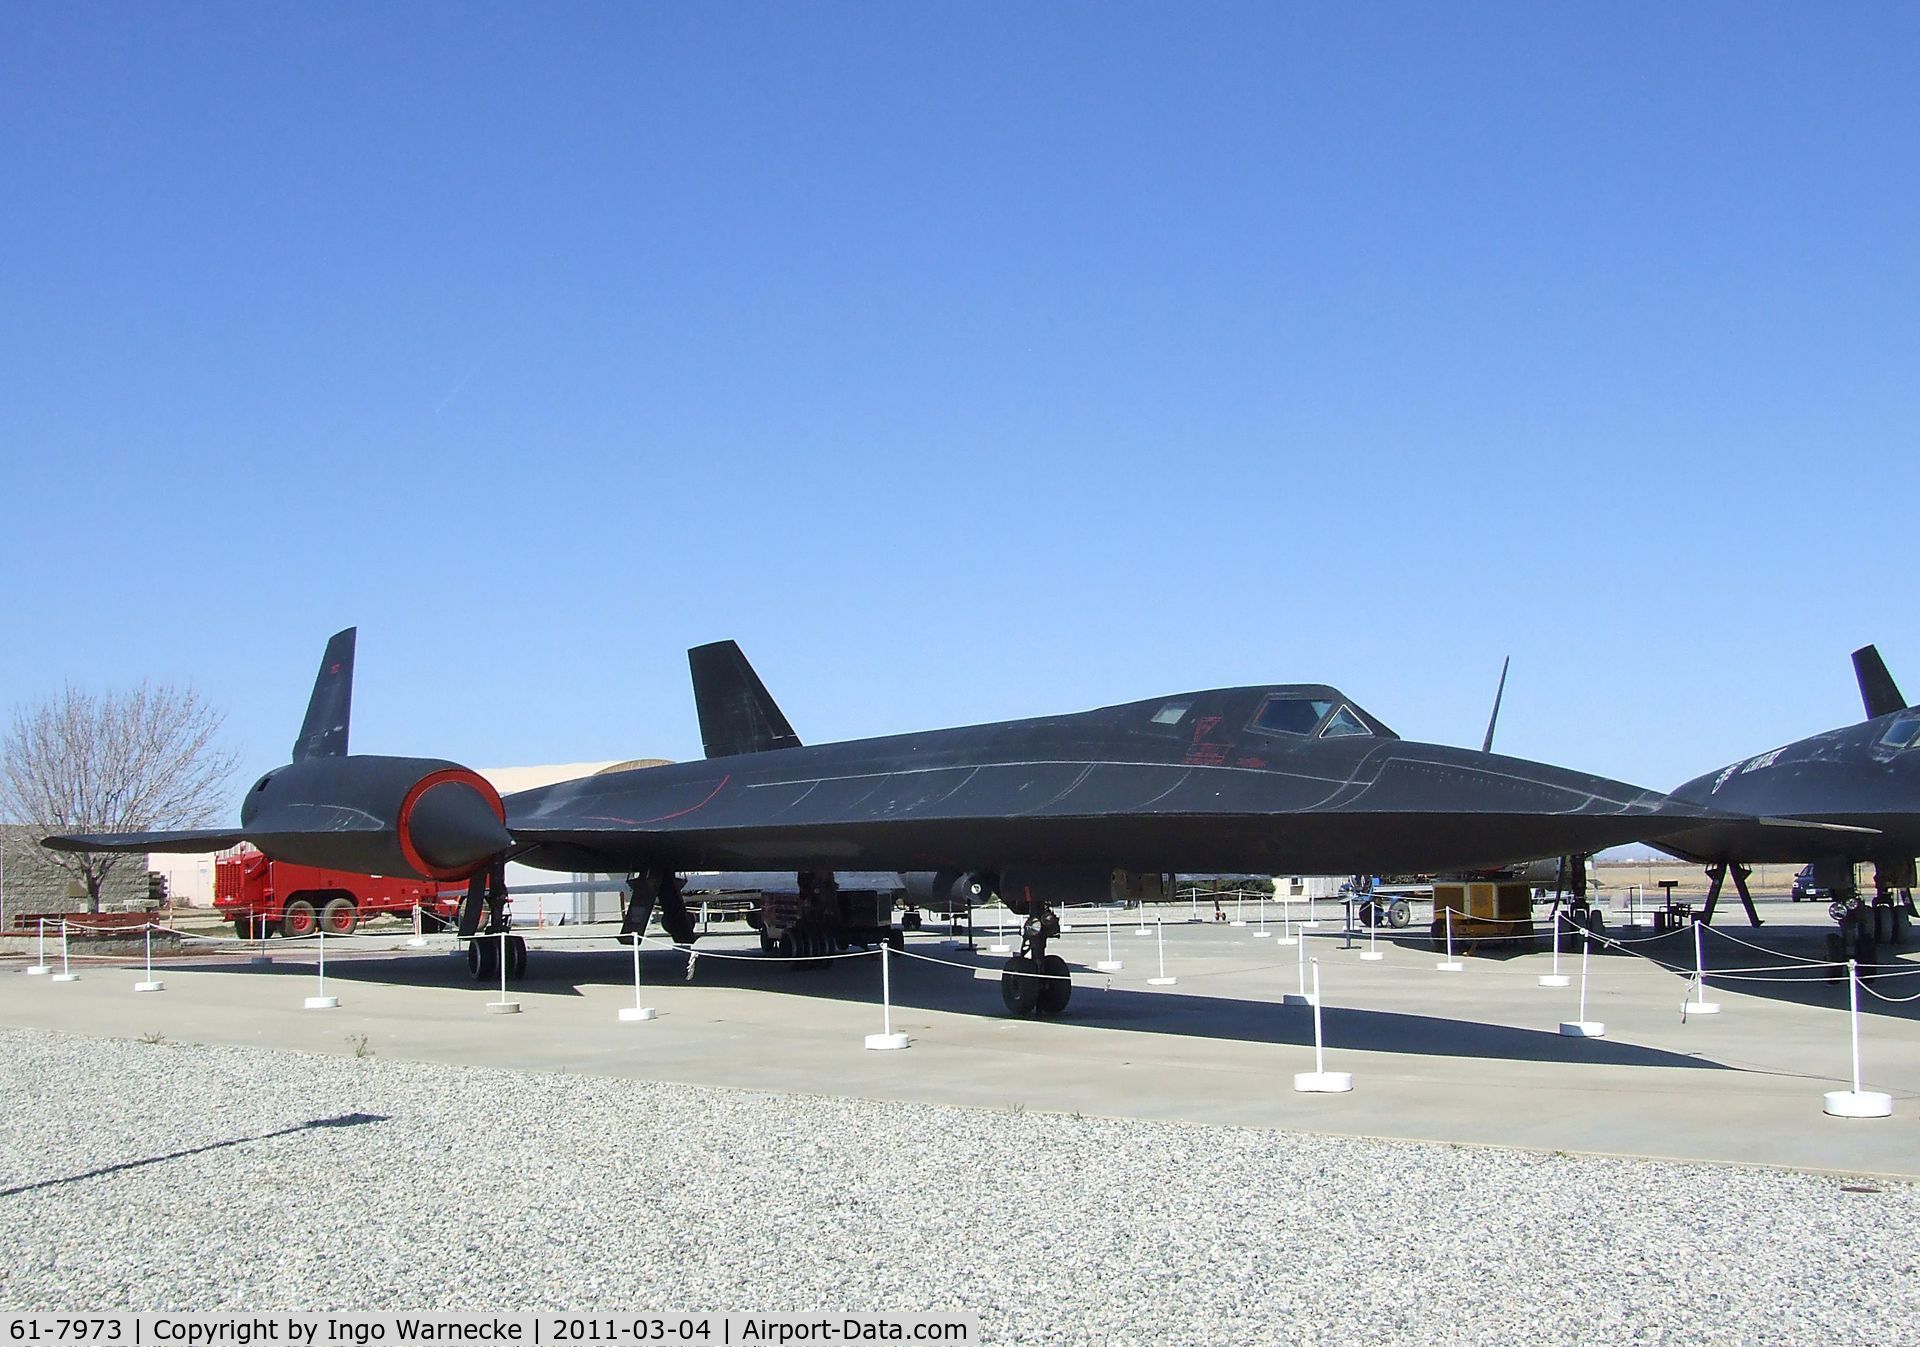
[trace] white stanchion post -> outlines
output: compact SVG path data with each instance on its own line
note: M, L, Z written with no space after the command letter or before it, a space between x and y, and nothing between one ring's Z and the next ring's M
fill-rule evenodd
M305 998L304 1008L309 1009L335 1008L340 1004L337 997L326 994L324 983L325 959L325 928L322 924L318 932L317 994Z
M644 1004L642 996L641 969L641 953L646 933L644 929L634 934L632 942L632 972L635 1000L634 1006L619 1009L618 1019L623 1022L639 1022L650 1021L656 1018L656 1010ZM653 915L649 912L649 927Z
M1122 971L1123 963L1115 957L1113 942L1112 907L1106 908L1106 932L1107 958L1094 964L1097 971L1108 972Z
M883 1017L883 1033L865 1035L864 1046L870 1050L900 1050L909 1046L908 1034L893 1031L891 1023L890 990L890 944L883 939L879 948L882 977Z
M499 999L485 1004L488 1013L507 1014L521 1013L521 1005L519 1001L509 999L507 995L508 970L510 954L509 937L507 930L503 928L499 933L499 956L500 978Z
M418 948L424 947L427 943L423 931L423 923L422 910L420 903L416 901L413 906L412 913L412 921L413 929L411 938L406 942L409 947Z
M1589 1021L1586 1017L1589 959L1591 947L1591 938L1582 941L1582 951L1578 1018L1574 1021L1559 1023L1559 1033L1565 1036L1596 1038L1605 1037L1605 1027L1603 1022Z
M1257 929L1255 933L1255 938L1271 938L1271 934L1267 928L1265 904L1265 894L1261 893L1256 896L1257 916Z
M1704 973L1702 923L1696 920L1693 924L1694 950L1696 958L1695 999L1683 1005L1683 1018L1695 1015L1708 1015L1720 1013L1721 1005L1717 1002L1707 1002L1704 997Z
M1350 1092L1353 1087L1352 1074L1344 1072L1327 1072L1324 1067L1324 1049L1322 1027L1319 971L1319 962L1316 957L1313 961L1313 988L1312 997L1315 1058L1315 1070L1309 1073L1296 1073L1294 1077L1295 1092L1318 1092L1329 1093Z
M1436 964L1437 971L1453 973L1462 972L1464 964L1454 958L1451 925L1451 916L1453 909L1449 906L1443 909L1445 932L1445 959Z
M1560 972L1560 936L1563 920L1563 916L1556 906L1553 921L1552 952L1552 973L1537 977L1537 985L1546 988L1564 988L1570 985L1570 978Z
M1003 901L999 913L996 919L996 942L990 946L988 952L997 955L1006 955L1012 952L1010 944L1006 941L1005 919L1007 910Z
M1244 916L1244 890L1236 890L1236 906L1234 919L1230 922L1230 926L1236 928L1245 928L1248 924Z
M1157 941L1159 976L1147 979L1149 986L1170 986L1176 984L1177 979L1166 974L1163 920L1157 913L1155 930Z
M1282 946L1291 946L1297 944L1299 938L1291 920L1290 911L1290 898L1283 898L1282 932L1276 943Z
M1197 887L1190 890L1191 915L1190 921L1198 923L1201 919L1198 903Z
M258 947L249 960L250 966L270 966L272 962L271 956L266 953L265 917L256 909L252 914L252 922L255 934L255 941Z
M47 975L51 970L45 958L45 929L46 921L45 917L37 918L38 931L38 941L36 963L25 970L28 975Z
M1301 924L1305 929L1318 929L1320 925L1317 915L1317 895L1310 888L1307 897L1308 912L1306 920Z
M1135 930L1136 937L1146 937L1152 933L1146 921L1146 904L1143 896L1138 909L1138 923Z
M1307 964L1305 952L1305 942L1304 937L1299 943L1297 949L1298 977L1298 991L1284 995L1283 1003L1287 1005L1312 1005L1316 1003L1313 994L1307 990Z
M137 992L156 992L164 990L164 983L154 978L152 967L152 942L153 926L150 921L144 929L145 939L145 979L135 984L133 990Z
M1381 909L1376 900L1369 899L1368 908L1370 915L1368 923L1369 940L1367 950L1362 952L1359 957L1365 961L1380 961L1385 957L1377 948L1377 932L1381 917Z
M1852 1062L1852 1090L1825 1092L1823 1099L1823 1111L1828 1115L1846 1118L1871 1118L1891 1116L1893 1108L1891 1095L1887 1093L1864 1091L1862 1085L1859 1040L1858 991L1858 972L1856 960L1848 959L1849 1016Z
M62 917L61 922L61 951L62 963L60 972L51 975L50 981L63 983L77 981L80 975L71 972L69 960L69 947L68 922Z

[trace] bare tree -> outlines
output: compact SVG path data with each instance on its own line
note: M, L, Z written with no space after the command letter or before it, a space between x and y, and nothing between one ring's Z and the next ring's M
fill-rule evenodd
M15 709L10 730L0 744L0 813L32 828L35 838L57 833L137 831L197 827L211 822L220 811L238 757L214 742L226 718L191 689L144 683L124 692L95 695L68 685L59 697ZM125 855L108 853L64 853L40 850L43 860L85 886L88 912L98 912L103 883Z

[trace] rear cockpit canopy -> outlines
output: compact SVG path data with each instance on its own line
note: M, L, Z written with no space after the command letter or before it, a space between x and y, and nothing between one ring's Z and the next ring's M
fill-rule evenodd
M1295 685L1262 689L1247 689L1229 696L1253 699L1253 713L1244 726L1246 732L1264 738L1279 736L1327 739L1353 737L1395 739L1399 736L1335 689L1326 685ZM1224 710L1233 721L1232 702L1218 703L1219 694L1195 694L1158 703L1149 718L1155 726L1180 726L1199 702L1203 713L1213 715Z
M1328 739L1356 736L1394 738L1393 733L1330 686L1292 689L1275 689L1263 698L1246 729L1259 734L1280 734Z

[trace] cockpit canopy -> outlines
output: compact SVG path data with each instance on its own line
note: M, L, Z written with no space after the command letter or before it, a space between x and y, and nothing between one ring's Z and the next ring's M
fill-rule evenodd
M1265 737L1278 735L1325 739L1355 737L1395 740L1398 735L1329 685L1307 684L1265 688L1231 690L1235 702L1225 702L1223 693L1195 694L1172 699L1155 706L1149 719L1156 726L1179 726L1192 714L1208 713L1217 723L1223 710L1230 724L1251 700L1255 709L1244 726L1245 732Z
M1375 732L1348 703L1335 697L1274 695L1264 700L1249 727L1253 730L1325 738L1356 736L1373 736Z
M1889 754L1920 746L1920 708L1896 715L1876 741L1875 748L1882 754Z

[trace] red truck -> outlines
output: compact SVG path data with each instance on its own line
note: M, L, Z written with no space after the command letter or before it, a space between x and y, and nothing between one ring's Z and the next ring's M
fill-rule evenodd
M392 914L409 920L416 905L420 906L423 929L438 930L454 922L465 887L397 877L364 876L274 861L250 849L216 858L214 905L243 938L276 934L292 937L310 935L323 927L328 934L349 935L368 917Z

